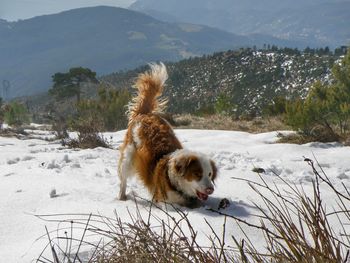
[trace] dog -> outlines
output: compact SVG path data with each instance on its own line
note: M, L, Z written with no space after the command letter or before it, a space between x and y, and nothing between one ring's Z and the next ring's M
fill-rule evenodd
M180 142L175 135L171 126L162 116L166 107L167 100L159 98L162 94L165 83L168 77L167 71L164 63L158 64L150 64L150 71L140 74L136 80L134 86L138 91L137 96L129 103L127 112L129 121L127 131L123 143L120 148L120 158L118 168L118 172L120 180L120 185L119 200L126 200L126 193L127 179L131 176L135 174L139 177L151 194L156 202L163 202L190 207L196 207L203 201L207 200L208 196L212 194L214 190L214 181L217 176L217 169L214 161L209 158L204 154L184 149Z

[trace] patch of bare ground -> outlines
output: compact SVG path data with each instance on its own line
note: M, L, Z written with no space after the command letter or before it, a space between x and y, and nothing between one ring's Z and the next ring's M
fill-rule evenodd
M221 130L226 130L241 131L253 133L260 133L272 131L283 130L290 130L291 128L286 125L282 122L281 118L276 117L266 118L260 118L240 119L234 119L230 117L226 116L218 115L210 115L202 117L188 114L182 115L174 115L173 117L174 123L176 128L183 129L198 129Z

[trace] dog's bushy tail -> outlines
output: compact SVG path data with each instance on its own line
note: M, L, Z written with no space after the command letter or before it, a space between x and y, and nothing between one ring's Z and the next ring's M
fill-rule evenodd
M164 112L167 102L167 100L158 98L162 95L165 82L167 80L168 76L166 68L162 62L158 64L150 64L150 71L140 74L135 82L134 86L138 91L138 95L132 99L132 100L128 105L128 112L129 124L136 116L156 112Z

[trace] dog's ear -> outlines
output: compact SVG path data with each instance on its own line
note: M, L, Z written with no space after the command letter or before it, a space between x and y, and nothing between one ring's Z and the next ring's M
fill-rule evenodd
M185 172L188 167L198 159L194 156L182 156L178 158L177 158L175 162L175 168L176 172L182 174L180 175L184 175Z
M213 181L216 179L218 170L214 161L212 160L210 160L210 162L212 169L213 173L211 179Z

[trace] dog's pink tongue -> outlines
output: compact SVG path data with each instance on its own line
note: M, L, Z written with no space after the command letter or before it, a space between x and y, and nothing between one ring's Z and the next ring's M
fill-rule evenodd
M208 199L208 195L200 192L197 192L197 195L199 199L204 201Z

